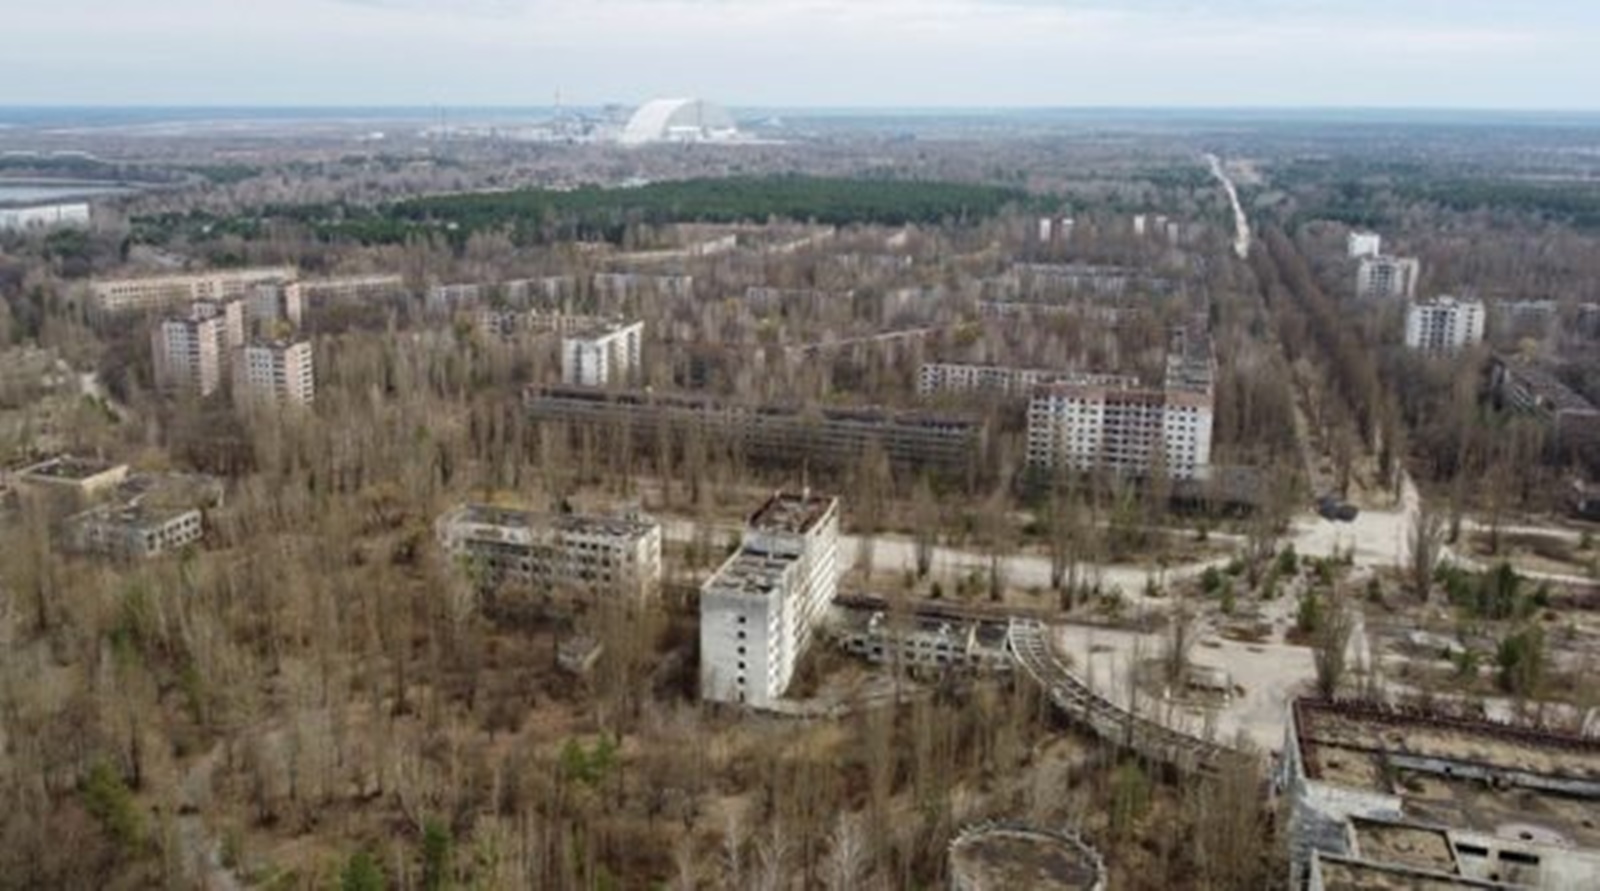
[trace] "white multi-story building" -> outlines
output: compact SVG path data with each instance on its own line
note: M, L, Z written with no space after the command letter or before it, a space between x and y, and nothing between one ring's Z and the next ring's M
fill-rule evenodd
M1357 259L1379 257L1382 253L1382 237L1377 233L1362 231L1351 231L1347 237L1347 253L1350 258Z
M201 301L192 305L187 317L163 320L151 334L156 384L163 389L192 391L204 396L215 392L220 386L232 355L244 340L244 308L241 301L218 302Z
M220 301L248 297L259 284L293 281L297 271L292 267L270 267L205 273L98 281L91 284L91 295L94 309L102 315L163 309L180 304L198 301Z
M1038 470L1088 472L1100 470L1126 476L1145 476L1161 466L1172 479L1194 480L1208 477L1212 442L1213 408L1210 393L1170 388L1146 388L1129 379L1087 376L1060 380L1039 387L1030 402L1028 421L1028 464Z
M838 547L839 503L835 498L778 492L750 518L740 547L702 587L700 605L701 664L700 683L701 699L763 707L779 699L788 687L800 657L826 613L836 591L839 572Z
M1020 394L1055 376L1055 372L1037 369L1026 369L994 366L942 363L924 363L919 369L918 394L925 395L948 392L992 392L1013 395Z
M286 404L309 405L315 399L315 379L312 347L309 341L261 341L245 346L238 365L235 389L237 397Z
M1362 258L1357 271L1357 296L1363 299L1414 299L1420 274L1420 264L1417 259L1386 256L1380 256Z
M564 383L583 386L604 386L615 383L627 383L636 375L640 366L643 329L643 322L605 324L587 331L568 333L562 339L562 374Z
M1413 303L1408 308L1406 319L1405 342L1409 349L1431 353L1453 353L1480 343L1484 338L1485 308L1482 302L1474 300L1461 300L1448 296L1441 296L1430 300Z
M658 522L636 513L613 518L567 514L545 515L523 510L468 504L443 515L436 525L437 536L447 552L476 571L478 583L488 591L508 586L574 591L611 591L642 598L656 591L661 579L661 527Z

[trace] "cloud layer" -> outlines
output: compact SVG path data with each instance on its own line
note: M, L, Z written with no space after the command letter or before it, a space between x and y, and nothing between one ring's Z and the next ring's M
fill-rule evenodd
M634 101L659 94L700 94L740 105L1080 106L1084 105L1594 107L1600 64L1590 49L1600 37L1600 5L1581 0L1389 0L1123 0L498 0L79 0L0 0L16 7L4 12L7 51L0 55L0 104L543 104L559 89L572 102Z

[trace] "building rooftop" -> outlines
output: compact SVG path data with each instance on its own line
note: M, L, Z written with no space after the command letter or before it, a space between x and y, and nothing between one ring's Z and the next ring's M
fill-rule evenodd
M639 516L601 516L564 513L550 514L525 509L481 504L465 504L446 514L441 521L447 525L468 524L522 530L530 533L541 531L567 531L588 534L605 534L621 537L636 537L646 534L654 528L653 523Z
M1543 404L1553 411L1562 412L1586 412L1593 413L1599 411L1594 404L1557 379L1548 369L1532 362L1498 355L1494 360L1511 376Z
M1429 871L1395 865L1348 859L1318 852L1316 856L1325 891L1460 891L1464 889L1504 889L1504 885L1471 879L1457 875Z
M807 492L799 493L777 492L749 518L748 524L751 529L767 532L802 534L809 532L824 517L835 503L836 499Z
M704 593L717 595L766 597L783 586L786 573L798 564L798 555L769 554L741 549L726 561L713 577L706 582Z
M1600 848L1600 739L1368 705L1300 700L1294 704L1297 741L1307 777L1324 783L1399 798L1406 820L1468 830L1503 839L1567 847Z

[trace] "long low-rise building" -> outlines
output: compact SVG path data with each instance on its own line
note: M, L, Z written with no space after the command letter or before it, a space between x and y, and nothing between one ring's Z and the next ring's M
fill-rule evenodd
M1546 369L1532 362L1497 355L1491 362L1490 371L1491 389L1501 406L1537 417L1548 425L1553 440L1561 447L1583 449L1600 446L1600 410L1589 400L1565 385Z
M17 231L21 232L40 231L64 227L87 227L91 221L91 206L83 201L21 206L0 206L0 231Z
M298 276L294 267L284 266L231 270L222 270L199 273L102 280L91 283L90 290L93 311L101 315L152 311L200 301L224 301L249 297L259 285L291 282Z
M625 429L640 447L652 446L660 433L683 432L695 426L710 439L741 451L750 461L788 464L809 462L838 468L859 460L875 443L893 463L948 473L978 472L985 441L982 420L957 416L891 412L876 408L799 407L729 403L688 395L571 387L536 387L525 392L525 405L535 421L552 421Z
M1029 369L999 366L950 363L925 363L919 368L918 383L918 395L928 396L943 393L990 393L1011 396L1021 395L1060 373L1042 369Z
M126 503L100 505L66 520L67 541L72 550L118 559L145 559L176 551L200 540L203 534L202 511L193 507L165 508L147 505L136 499Z
M538 513L532 511L468 503L442 516L436 524L437 537L445 550L475 574L477 583L486 591L512 587L583 592L615 592L642 597L657 590L661 577L661 525L639 514L612 517Z

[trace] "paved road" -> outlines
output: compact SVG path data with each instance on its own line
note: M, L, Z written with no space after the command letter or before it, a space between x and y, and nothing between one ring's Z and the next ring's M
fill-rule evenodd
M1240 259L1248 259L1252 240L1250 223L1240 201L1235 184L1227 174L1220 158L1213 154L1206 154L1206 158L1210 166L1213 176L1219 180L1223 186L1233 209L1236 231L1234 250Z

